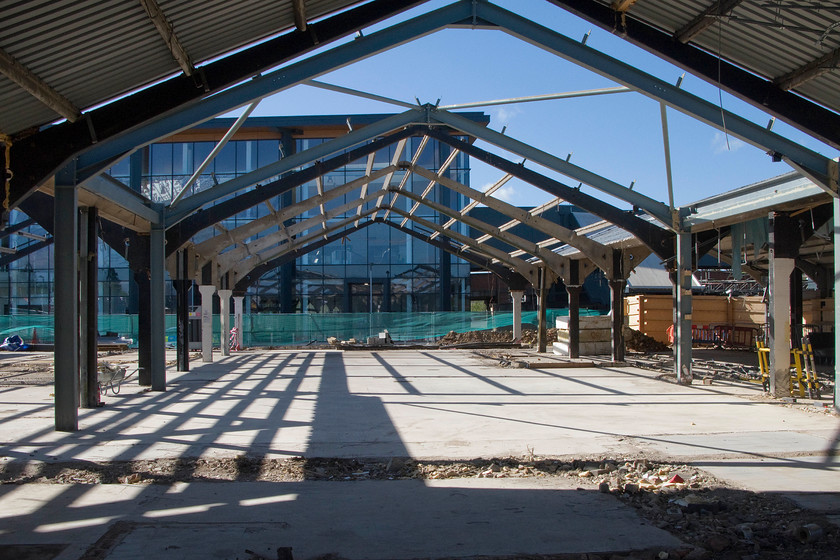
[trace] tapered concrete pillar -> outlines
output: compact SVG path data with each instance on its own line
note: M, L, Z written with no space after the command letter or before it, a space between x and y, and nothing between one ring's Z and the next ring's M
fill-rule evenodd
M782 213L771 213L769 217L770 234L769 239L769 317L768 334L770 381L770 393L777 397L788 397L791 393L790 381L791 319L790 301L791 275L794 269L800 241L798 234L799 229L789 215Z
M201 298L201 328L202 362L213 362L212 347L212 328L213 309L212 304L215 291L215 287L211 285L200 285L199 290Z
M692 272L693 265L691 237L690 232L678 232L677 237L677 265L675 282L674 315L673 321L674 329L674 346L675 372L678 383L690 384L693 380L692 363Z
M580 298L581 286L577 285L566 285L566 289L568 294L569 308L569 358L580 358Z
M165 230L161 219L161 223L152 225L150 235L150 297L151 305L150 309L151 357L151 387L153 391L166 391L166 367L165 346L166 342L165 321Z
M790 342L791 338L790 327L790 276L794 268L794 259L774 257L771 249L770 268L769 304L770 308L769 341L770 353L770 393L777 397L785 397L790 396Z
M223 289L218 291L220 300L220 314L221 332L220 349L223 356L230 356L230 346L229 342L230 332L230 300L232 293L232 291L228 289Z
M513 318L512 317L513 325L513 341L519 341L522 335L521 331L522 319L522 299L524 295L524 291L518 290L511 290Z
M234 323L237 335L236 338L236 347L240 349L244 348L243 323L243 306L244 296L233 296L234 304Z
M71 181L63 182L58 175L56 180L54 200L54 271L55 275L54 360L55 430L60 431L78 431L79 379L79 318L78 309L79 295L77 245L78 202L76 187Z

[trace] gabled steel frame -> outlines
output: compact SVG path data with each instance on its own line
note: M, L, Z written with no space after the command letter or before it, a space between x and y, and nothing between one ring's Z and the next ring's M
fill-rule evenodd
M396 15L423 2L419 0L373 0L362 5L309 25L306 31L294 30L281 36L200 67L196 73L201 79L181 75L94 110L88 111L83 118L51 127L15 142L11 150L11 163L14 178L10 183L10 202L13 207L73 158L97 144L102 145L123 135L121 149L93 159L97 175L102 169L102 162L112 160L156 139L263 96L253 94L245 103L237 103L192 121L182 119L184 109L204 99L211 100L226 88L329 43L351 34L362 28ZM143 142L139 136L126 133L148 125L152 121L158 121L157 133ZM83 159L77 162L79 170L87 164ZM268 79L277 79L277 74Z
M311 160L303 163L313 163L307 167L287 174L279 179L259 186L255 189L238 195L224 204L214 206L195 212L167 230L167 252L169 256L188 242L191 238L201 230L254 206L261 204L270 199L306 183L401 140L418 133L420 127L409 126L386 136L372 141L323 161Z
M662 30L647 24L634 17L631 11L619 14L607 4L592 0L548 0L552 3L648 51L726 91L744 101L776 117L835 148L840 149L840 115L795 93L781 89L776 84L725 60L702 48L676 40L674 36Z
M321 214L325 214L323 207L327 202L388 175L399 168L395 165L390 165L381 169L373 171L366 175L307 199L277 210L266 216L252 220L234 229L230 230L224 235L216 236L194 246L193 250L197 257L199 266L208 261L232 244L242 243L247 239L261 233L267 229L275 226L282 227L284 221L293 218L315 206L321 207ZM362 213L360 204L358 213Z
M345 226L349 221L359 221L359 214L355 218L351 217L329 225L326 231L319 230L298 238L290 239L285 243L264 248L263 253L253 253L249 258L241 259L232 271L235 279L242 277L245 271L253 270L247 266L255 267L264 262L275 259L289 251L298 249L306 245L311 241L323 238L325 234ZM460 243L471 251L481 256L484 261L493 264L493 259L516 271L521 276L526 279L536 281L536 266L518 258L514 257L500 249L478 243L470 237L456 232L449 232L449 237ZM397 214L401 215L429 230L442 231L442 227L438 225L403 210L392 207L385 207ZM382 207L376 206L363 212L362 216L375 215ZM314 225L310 219L305 227L296 228L302 230L310 228ZM369 193L367 198L371 200L379 193ZM226 273L230 270L225 263L220 263ZM352 207L352 203L347 203L342 212ZM453 252L456 256L461 256L462 252ZM568 261L564 256L557 260ZM219 265L217 257L213 263ZM434 240L438 243L446 243L442 241ZM381 219L391 224L386 218ZM401 228L406 227L400 223ZM228 254L224 253L220 257Z
M510 174L556 197L560 198L628 231L637 237L664 261L674 256L673 232L657 226L637 216L631 211L621 210L576 188L570 187L521 165L486 151L474 145L450 136L433 127L426 127L424 133L500 170Z
M726 122L727 131L749 143L767 149L776 157L782 158L832 192L837 193L837 166L831 160L686 92L573 40L484 1L462 0L451 5L396 25L251 81L200 101L174 115L160 118L120 139L122 146L117 148L118 142L100 142L96 149L80 155L76 164L77 169L91 169L93 174L99 173L104 165L140 146L223 112L248 103L252 100L303 82L320 74L448 26L463 25L465 20L484 26L494 25L507 32L667 104L674 108L719 128ZM660 221L664 218L661 203L648 199L639 200L639 194L588 172L588 179L575 177L570 166L565 173L597 188L608 188L608 192L656 216ZM19 183L12 188L11 201L13 207L27 193L20 193ZM83 173L76 180L85 180Z

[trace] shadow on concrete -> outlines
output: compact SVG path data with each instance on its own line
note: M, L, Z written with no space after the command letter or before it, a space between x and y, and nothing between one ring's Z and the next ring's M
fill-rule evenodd
M87 412L80 432L58 435L46 428L0 447L6 471L35 458L48 461L73 456L104 442L115 462L149 458L147 446L138 444L139 439L154 440L173 459L199 457L210 447L235 459L229 483L203 483L94 485L63 478L63 484L3 485L0 489L1 544L67 546L52 557L96 559L115 558L272 558L277 548L293 547L296 559L334 554L344 558L402 558L529 554L580 554L680 547L680 540L643 522L613 496L533 479L458 479L442 481L252 482L253 473L244 469L265 457L297 454L297 450L280 448L279 434L286 429L308 430L305 461L332 456L409 457L409 451L381 398L354 394L349 385L350 374L341 352L321 351L242 355L199 368L173 382L166 393L137 393L112 399L107 415ZM527 394L434 355L419 353L512 396ZM412 396L424 395L394 368L384 368ZM523 421L562 430L589 431L552 422ZM138 419L154 417L152 428L136 428ZM452 414L481 414L450 409ZM622 434L592 430L601 436ZM435 405L406 403L420 407Z

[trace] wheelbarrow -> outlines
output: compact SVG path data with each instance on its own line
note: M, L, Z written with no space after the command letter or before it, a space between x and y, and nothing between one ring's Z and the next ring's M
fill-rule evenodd
M128 373L127 367L121 365L105 362L98 365L98 384L101 395L105 396L109 388L114 395L119 394L121 388L121 384L128 379L140 369L138 368Z

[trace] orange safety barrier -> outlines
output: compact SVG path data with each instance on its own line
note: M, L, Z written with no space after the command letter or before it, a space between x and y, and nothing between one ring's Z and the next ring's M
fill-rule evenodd
M757 329L750 327L744 327L721 325L711 327L707 326L692 325L692 344L704 344L727 347L750 348L754 345L757 337ZM666 331L669 343L674 343L674 328L672 324Z

